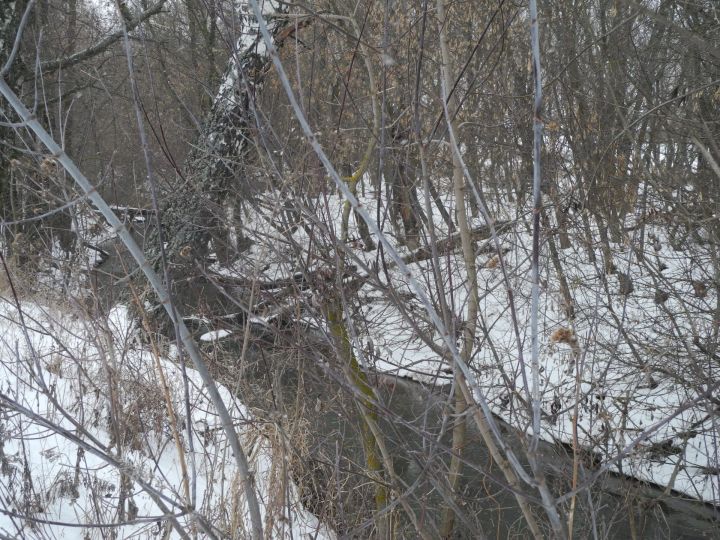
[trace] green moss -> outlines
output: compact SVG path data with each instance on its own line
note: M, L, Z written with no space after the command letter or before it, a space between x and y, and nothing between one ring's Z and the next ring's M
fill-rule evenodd
M376 423L378 415L374 402L375 394L368 382L367 375L362 370L353 352L352 347L346 325L344 321L342 306L338 302L334 302L328 309L328 321L331 334L339 345L342 359L348 365L352 382L361 395L360 404L364 421L361 427L363 445L368 469L378 477L382 477L383 467L375 436L368 424L368 420ZM382 484L377 482L375 493L376 508L380 510L386 506L388 502L387 488Z

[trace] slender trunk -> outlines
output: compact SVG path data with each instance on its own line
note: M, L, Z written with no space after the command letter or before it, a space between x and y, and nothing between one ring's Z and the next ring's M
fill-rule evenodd
M462 360L467 364L472 356L478 313L478 293L476 261L465 202L465 179L459 157L453 152L453 188L456 205L456 218L460 234L462 250L467 278L468 305L463 331ZM466 422L465 413L467 403L461 389L464 377L456 367L455 374L455 414L452 438L452 453L448 480L453 497L457 492L462 474L462 450L466 443ZM446 88L451 88L453 79L451 62L445 39L444 30L445 8L443 0L437 0L438 19L440 27L440 47ZM450 538L454 527L455 511L450 505L444 509L440 531L442 538ZM456 100L452 97L448 104L451 111L456 109ZM456 126L451 124L450 128L457 132Z
M374 392L368 381L367 376L360 366L353 352L347 328L344 319L343 310L340 300L334 300L327 306L327 314L330 332L338 348L342 363L349 375L350 381L361 395L359 402L359 411L363 421L360 426L363 446L367 467L371 477L377 478L374 497L377 512L381 512L388 505L388 493L383 476L383 470L382 459L378 452L378 443L369 423L376 423L378 417L376 408L374 404L375 396ZM378 538L390 538L389 514L385 514L378 522Z
M561 296L563 301L563 308L565 316L570 320L574 320L575 312L574 303L566 276L560 260L558 249L553 235L549 235L547 240L553 266L559 282ZM541 215L544 227L549 228L549 221L543 208Z
M486 408L473 408L473 415L481 435L491 455L501 469L505 478L514 494L531 534L536 538L543 537L537 521L531 510L530 505L513 467L501 452L491 431ZM477 297L474 306L471 292L468 303L468 317L462 356L453 363L456 369L455 378L458 391L468 403L474 403L475 399L467 384L465 373L460 371L460 364L467 365L467 361L463 357L471 353L472 340L466 339L473 336L477 317ZM441 64L441 75L444 100L451 85L452 78L448 72L449 56L444 35L444 24L445 20L443 0L437 0L437 15L439 22L439 41L443 60ZM468 274L469 286L471 290L473 286L477 289L477 278L474 266L474 253L467 234L463 247ZM540 488L544 506L550 518L557 517L553 512L553 501L549 500L549 493L543 483ZM452 100L447 100L447 107L443 103L452 141L457 130L450 119L452 110L456 107ZM455 171L459 170L464 174L464 169L456 142L453 142L453 161ZM444 523L442 529L446 536L452 533L452 516ZM461 192L457 202L460 213L458 219L464 214ZM536 466L535 475L540 482L545 482ZM552 526L558 531L556 518ZM474 318L469 317L474 308ZM468 371L465 366L462 371ZM446 511L446 517L451 514ZM453 176L457 181L457 175Z

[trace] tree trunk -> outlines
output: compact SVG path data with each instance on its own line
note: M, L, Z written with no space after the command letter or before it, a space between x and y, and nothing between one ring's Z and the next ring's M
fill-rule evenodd
M6 144L14 140L14 131L12 127L0 126L0 172L0 216L5 220L14 220L15 218L12 200L12 172L11 161L19 155L12 145ZM27 0L19 0L15 2L0 2L0 69L5 65L15 42L19 21L26 8ZM17 94L19 85L18 78L19 70L17 66L18 59L4 78L10 88Z
M476 260L466 208L465 193L465 178L459 156L452 153L453 169L453 191L456 203L456 219L458 226L465 268L467 275L467 310L463 326L463 335L461 355L464 362L469 364L474 346L478 315L479 301ZM454 396L455 402L452 435L452 453L448 481L451 496L457 499L463 466L463 450L466 444L466 416L467 402L461 390L464 379L459 369L455 366L454 378L455 376ZM441 27L440 34L440 45L443 67L441 75L445 80L446 88L451 88L454 75L444 33ZM451 538L455 524L455 510L452 505L447 505L443 510L440 534L443 539ZM437 12L439 26L444 24L445 11L444 0L437 0ZM453 95L447 103L452 111L458 106ZM447 128L457 133L457 124L451 121Z
M338 299L328 303L327 309L328 325L338 350L343 367L348 374L350 381L361 396L358 400L359 412L364 421L361 426L362 442L369 476L377 479L374 496L377 510L380 514L389 502L389 496L383 476L383 464L375 435L371 429L370 422L376 423L378 419L377 410L373 403L375 399L375 394L373 389L370 385L366 374L361 368L353 352L344 317L342 305ZM389 514L379 518L377 525L378 531L377 538L382 539L391 538Z
M262 86L271 61L263 46L258 46L261 40L256 21L248 17L244 21L244 26L215 98L207 121L192 152L188 158L184 175L176 189L164 195L161 211L161 231L154 230L150 236L150 255L158 264L161 240L165 242L173 283L192 277L198 266L206 263L210 250L209 243L214 236L216 240L226 236L217 231L227 227L225 221L227 200L231 195L245 201L266 187L269 178L256 176L246 164L253 159L254 143L260 122L256 114L255 99ZM286 30L287 19L267 17L278 48L292 34ZM226 261L231 261L233 254L225 254Z

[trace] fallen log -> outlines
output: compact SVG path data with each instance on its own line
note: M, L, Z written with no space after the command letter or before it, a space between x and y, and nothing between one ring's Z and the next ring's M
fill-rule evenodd
M459 247L461 239L459 232L437 242L436 247L438 253L446 253L454 250ZM419 262L432 258L432 246L424 246L403 258L403 262L407 264ZM484 240L490 238L491 234L490 228L487 224L471 229L471 236L473 241ZM510 223L506 221L496 222L494 225L498 233ZM492 245L483 246L482 253L491 253L496 250ZM390 263L387 268L392 268L397 265L394 263Z
M306 290L310 288L313 283L326 282L335 279L335 271L326 267L321 267L308 272L297 272L290 277L277 279L271 281L241 276L237 277L211 273L212 280L224 286L248 288L254 287L258 290L269 291L281 289ZM404 264L421 262L432 258L433 249L429 246L424 246L403 257ZM458 248L460 243L460 233L455 233L437 242L436 246L437 252L443 254ZM487 224L472 229L471 234L473 242L488 239L491 235L490 228ZM363 281L369 276L352 274L356 267L348 264L345 269L343 279L350 278L349 283L355 284L358 280ZM509 221L495 222L495 228L500 233L509 225ZM495 247L489 244L482 247L479 253L495 253ZM391 261L386 268L391 269L398 265Z

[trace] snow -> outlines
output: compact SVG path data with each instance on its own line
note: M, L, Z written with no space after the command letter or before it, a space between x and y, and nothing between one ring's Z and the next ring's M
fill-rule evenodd
M576 422L579 445L602 454L614 470L673 489L708 502L720 503L720 485L715 406L703 394L716 379L714 363L694 342L700 335L711 339L718 323L713 318L718 292L710 286L701 298L694 289L693 280L711 281L712 253L702 246L689 243L678 250L663 223L646 223L646 257L641 261L630 245L637 246L637 229L631 219L625 226L630 232L621 244L611 244L617 274L605 274L602 251L594 245L595 263L590 260L584 237L571 231L571 248L560 251L561 264L574 301L575 319L569 321L564 308L558 279L545 246L541 262L540 355L543 420L541 438L571 443ZM519 429L528 430L529 416L523 402L530 390L523 387L522 373L530 359L530 233L522 223L529 222L530 208L525 216L504 215L503 208L493 209L495 219L511 219L516 225L500 236L510 280L507 284L493 254L479 249L476 261L481 299L477 344L471 364L480 389L495 413ZM365 364L383 372L434 384L451 378L452 366L419 337L421 331L442 350L441 338L408 287L406 277L392 267L387 274L371 275L356 297L347 299L359 315L352 319L355 351ZM222 268L222 272L268 281L290 277L302 269L311 240L316 251L332 253L340 235L342 201L336 193L313 197L277 192L264 196L263 203L246 222L244 232L255 242L234 270ZM443 294L448 301L451 321L463 319L467 301L467 276L460 251L439 254L440 284L434 283L432 261L413 262L411 269L432 300ZM364 252L353 216L350 224L348 254L362 275L376 262L377 251ZM282 218L284 200L289 197L302 209L302 220L290 229ZM374 217L378 198L366 177L366 194L358 198ZM441 216L433 206L432 213L440 240L449 235ZM631 294L621 294L620 272L630 277L635 288ZM512 290L519 325L517 334L512 323L508 285ZM568 330L573 342L551 338L557 330ZM385 291L393 290L402 298L405 314ZM446 210L453 216L455 203L451 195L443 197ZM660 289L669 294L667 300L656 304L655 293ZM613 462L636 438L629 455ZM314 326L324 328L322 317L316 314ZM304 270L320 269L322 261Z
M611 245L617 269L631 278L635 289L630 295L621 295L618 274L605 274L601 249L593 246L596 262L590 262L584 238L571 234L572 247L559 253L575 307L575 320L569 321L563 309L557 276L545 248L541 264L540 350L543 420L541 437L571 443L576 422L579 443L611 460L642 435L629 455L613 463L614 470L663 485L708 502L720 503L720 463L713 401L703 396L709 381L717 381L715 361L699 348L705 338L710 344L717 325L713 318L718 292L711 285L702 297L697 294L695 282L712 283L712 256L707 247L689 242L678 248L663 223L646 223L645 259L641 261L629 246L638 244L633 220L624 225L629 235L622 243ZM478 281L481 293L479 331L471 366L478 384L494 412L519 429L526 429L529 419L522 400L526 397L519 354L530 359L529 315L530 311L529 254L531 239L523 224L524 216L505 215L502 208L492 210L497 219L517 219L515 227L500 235L519 322L519 342L512 324L507 289L495 255L487 252L488 241L477 243ZM355 350L363 364L383 372L432 384L451 381L452 366L419 337L422 331L438 347L442 341L401 274L391 266L386 273L369 271L370 278L351 301L359 316L352 318ZM254 242L235 268L213 267L219 274L263 281L294 278L329 265L319 258L306 267L308 245L332 255L338 242L343 200L335 193L316 197L273 191L246 217L244 234ZM30 339L50 356L88 358L88 373L102 373L99 362L112 340L88 342L89 324L69 320L67 314L30 304L25 307L39 323L31 323ZM435 284L431 260L413 263L411 269L435 304L442 293L448 301L450 321L463 319L467 300L467 276L461 254L455 251L439 254L440 285ZM16 326L18 315L4 305L3 334L3 359L25 355L20 387L41 394L41 381L33 380L27 364L28 345ZM363 276L378 263L377 251L364 252L354 215L350 221L348 255ZM127 335L115 349L126 369L154 365L149 351L133 348L138 340ZM299 290L296 300L306 307L301 316L304 323L322 331L326 324L316 308L324 301L309 290ZM97 226L97 216L81 209L77 217L83 241L100 245L113 235ZM49 373L43 367L44 381L70 396L79 386ZM359 198L372 216L377 212L377 197L366 176L366 193ZM106 333L115 339L130 328L121 311ZM284 211L288 196L302 209L297 223ZM449 234L435 207L430 209L440 240ZM208 343L228 337L230 330L207 331L200 340ZM551 338L556 331L566 329L572 332L574 344ZM249 319L254 324L268 325L268 314L257 314ZM456 202L448 193L442 201L451 216ZM404 314L386 292L391 289L402 299ZM165 354L162 365L169 370L175 354ZM655 303L657 290L667 293L667 301ZM75 451L55 442L65 456ZM46 278L48 285L61 281L55 274ZM87 265L91 267L96 253L89 251ZM64 470L73 470L74 462L64 462ZM152 379L150 374L139 369L138 376ZM397 244L393 230L386 233ZM402 255L410 251L399 245ZM152 509L144 502L149 516Z
M212 331L202 334L198 339L203 342L208 342L220 340L232 334L232 332L228 330L216 330Z
M2 294L0 304L0 477L0 533L17 537L102 538L108 528L90 528L90 524L112 525L120 538L163 538L169 523L149 491L162 498L185 531L196 531L200 519L220 537L245 537L249 527L247 507L231 452L197 372L179 367L174 349L165 353L139 345L138 331L124 305L113 308L108 317L90 318L68 306L49 306L29 299L17 305ZM254 472L264 523L273 538L334 538L333 534L300 504L297 489L284 475L286 450L284 441L255 423L245 407L225 388L219 389L235 420ZM180 537L173 530L170 538ZM122 463L123 477L117 468ZM187 423L193 428L189 437ZM190 506L195 512L184 512Z
M229 106L233 103L235 90L240 80L237 60L244 57L249 50L260 56L267 55L266 43L260 37L259 26L248 5L242 5L240 8L243 27L235 44L235 49L233 57L221 83L215 99L216 102L228 101ZM279 11L279 6L275 1L265 0L261 2L261 11L266 17Z

